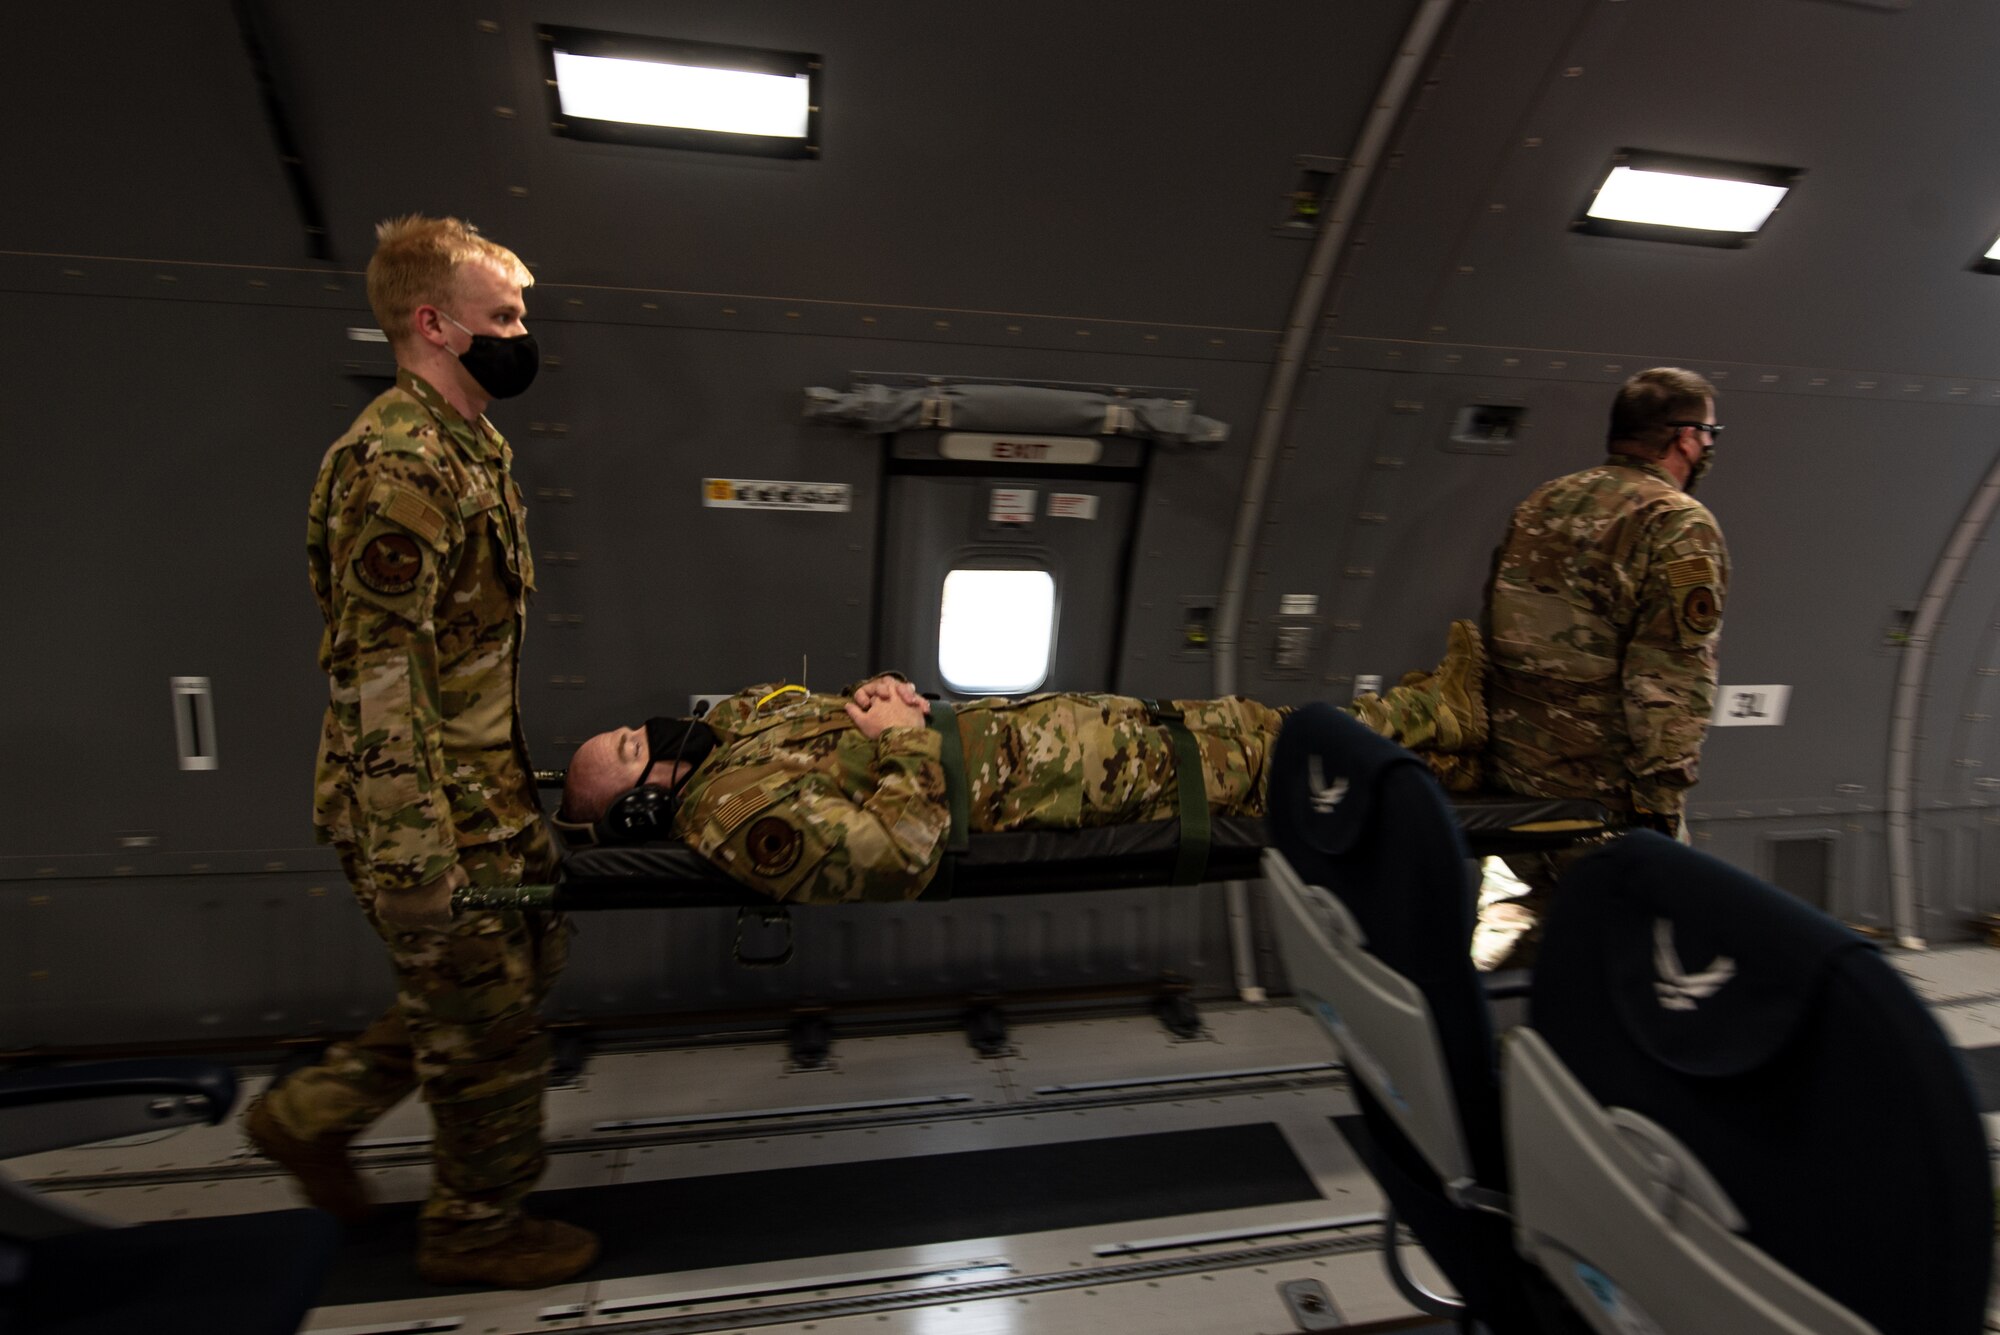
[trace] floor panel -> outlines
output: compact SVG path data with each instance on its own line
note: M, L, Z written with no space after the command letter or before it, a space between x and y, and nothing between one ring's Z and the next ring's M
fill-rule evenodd
M1178 1039L1150 1016L1103 1017L1015 1026L1005 1055L981 1058L959 1033L839 1036L826 1070L793 1070L781 1043L594 1053L577 1085L548 1096L550 1166L536 1201L551 1214L603 1226L608 1261L584 1281L530 1293L425 1290L413 1280L414 1205L427 1191L427 1114L414 1100L385 1119L357 1149L389 1218L348 1245L350 1259L374 1278L331 1290L357 1299L317 1310L306 1328L318 1335L454 1330L492 1335L584 1328L655 1332L711 1330L918 1335L971 1332L1219 1334L1295 1331L1282 1286L1314 1283L1349 1325L1414 1318L1381 1270L1379 1196L1329 1122L1352 1108L1316 1023L1284 1006L1208 1006L1199 1037ZM8 1171L114 1221L261 1212L295 1203L287 1183L244 1150L233 1124L10 1161ZM1995 1091L2000 1091L2000 950L1966 947L1892 958ZM1290 1164L1292 1187L1236 1201L1164 1185L1229 1174L1251 1162ZM1018 1191L1010 1173L1042 1189Z

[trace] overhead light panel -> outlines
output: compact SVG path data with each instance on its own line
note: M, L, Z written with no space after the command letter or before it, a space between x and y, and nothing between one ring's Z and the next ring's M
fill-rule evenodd
M1990 274L2000 274L2000 239L1996 239L1983 255L1971 265L1974 270Z
M812 55L549 26L540 30L554 132L577 139L784 157L806 157L818 154L820 60Z
M1797 169L1627 150L1620 153L1573 226L1585 233L1717 246L1740 246L1765 226L1802 173Z

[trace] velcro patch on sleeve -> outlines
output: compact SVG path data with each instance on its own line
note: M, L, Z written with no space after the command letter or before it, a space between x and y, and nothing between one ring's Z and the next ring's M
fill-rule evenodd
M1692 589L1684 596L1680 606L1681 619L1686 628L1696 636L1706 636L1715 632L1720 623L1720 609L1713 589L1703 584Z
M779 877L792 870L799 862L804 842L802 835L784 817L769 815L763 817L750 827L746 837L745 848L755 873L767 877Z
M365 542L354 562L354 575L367 588L376 593L393 597L408 593L416 587L424 568L424 552L412 538L403 533L381 531Z
M747 789L732 796L717 809L714 819L725 834L734 830L750 817L770 804L774 797L768 788L756 787Z
M447 520L441 512L413 492L401 488L384 485L376 494L380 515L409 530L433 546L437 546L445 532Z
M1708 556L1685 557L1671 562L1665 567L1671 586L1675 588L1706 585L1714 585L1717 581L1714 563Z

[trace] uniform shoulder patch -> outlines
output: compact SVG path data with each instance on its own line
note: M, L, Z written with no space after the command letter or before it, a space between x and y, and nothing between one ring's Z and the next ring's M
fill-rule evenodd
M765 815L749 827L745 839L745 850L749 857L754 871L761 876L771 877L780 876L789 871L798 863L803 845L803 837L786 818L776 815Z
M1716 584L1716 570L1713 562L1707 555L1682 558L1671 562L1666 567L1670 585L1675 588Z
M378 487L375 493L381 516L409 530L433 546L438 545L446 530L447 520L441 512L415 493L400 487L385 484Z
M416 586L423 569L423 550L411 536L398 532L379 532L365 543L354 561L354 574L361 584L380 595L399 595L408 592Z
M1714 589L1705 584L1688 590L1681 600L1680 611L1682 621L1689 631L1698 636L1705 636L1713 633L1719 625L1720 612Z

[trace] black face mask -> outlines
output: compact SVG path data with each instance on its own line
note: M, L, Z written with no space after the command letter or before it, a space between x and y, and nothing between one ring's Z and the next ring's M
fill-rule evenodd
M644 726L648 744L647 772L662 762L680 762L689 765L688 773L672 786L677 791L718 744L719 740L713 730L698 720L687 718L654 717L647 720Z
M488 395L495 399L511 398L525 391L533 383L539 368L539 350L534 337L530 332L509 338L475 333L452 317L440 311L446 319L471 336L471 344L465 352L456 354L465 370Z
M1684 491L1690 494L1694 492L1697 484L1712 466L1716 448L1713 442L1705 445L1699 457L1692 462Z

